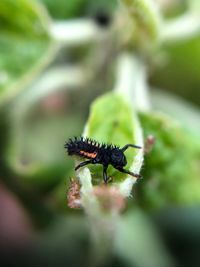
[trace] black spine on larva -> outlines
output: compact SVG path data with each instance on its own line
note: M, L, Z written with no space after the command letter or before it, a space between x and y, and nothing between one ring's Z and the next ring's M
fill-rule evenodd
M98 143L91 139L87 138L79 137L81 138L76 137L73 139L69 139L69 141L65 144L65 148L66 148L69 155L77 155L82 156L80 152L81 151L90 152L88 153L97 152L98 154L99 147L100 145Z
M88 138L80 137L76 137L73 139L69 139L69 140L65 145L64 147L67 149L68 155L73 155L84 156L79 152L82 151L90 153L91 153L95 152L100 155L111 152L111 150L116 148L118 147L108 144L101 144L92 139Z
M79 140L76 136L74 139L69 139L69 140L65 145L64 147L66 148L69 155L74 155L78 154L78 151L80 151L80 142L83 141L81 137Z

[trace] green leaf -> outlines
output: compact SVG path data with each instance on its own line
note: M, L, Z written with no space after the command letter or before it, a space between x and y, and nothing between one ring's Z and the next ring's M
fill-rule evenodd
M58 1L52 0L40 0L41 2L45 4L49 12L53 18L58 19L63 19L72 18L78 16L80 16L88 0L56 0Z
M200 77L199 73L200 65L200 37L196 36L188 40L188 39L180 42L176 42L170 45L163 45L162 50L161 59L161 64L155 65L154 73L151 78L151 84L155 87L159 88L163 88L170 92L172 92L187 99L187 101L191 101L197 104L200 104L200 92L199 88L200 84ZM162 59L163 55L163 61Z
M22 89L49 61L53 50L48 35L48 29L49 19L43 8L34 1L28 0L21 0L17 1L13 0L8 1L6 0L2 0L0 3L0 63L0 103L13 97L17 92L17 91Z
M41 110L37 114L39 103L31 110L29 110L24 117L17 118L15 117L10 128L11 131L9 137L8 144L5 155L4 155L7 166L18 179L18 184L25 185L32 190L43 192L51 190L56 185L60 183L65 177L69 178L72 170L73 161L69 159L67 161L66 153L64 149L64 144L67 138L71 137L73 134L81 129L82 121L78 115L68 116L65 113L50 115Z
M133 115L133 111L131 107L127 101L120 95L116 93L109 93L105 95L96 99L93 103L91 107L90 114L86 127L87 136L88 136L101 143L111 143L115 145L122 146L129 143L133 144L137 142L135 134L135 123ZM135 149L129 149L126 153L127 158L128 162L127 168L129 168L134 159L135 153ZM124 177L124 175L115 170L113 167L109 167L108 173L113 177L118 179ZM91 168L93 171L95 168L95 174L97 173L97 178L102 180L102 170L101 166L97 171L97 166Z
M199 138L180 127L180 125L165 115L154 113L144 113L139 116L143 127L145 136L152 135L155 137L155 144L151 153L146 156L145 159L144 166L142 174L144 179L139 182L137 188L138 197L137 202L146 208L156 209L174 205L184 206L200 203L200 181L199 177L200 169L200 145Z
M170 93L165 92L165 91L156 89L152 89L151 94L151 99L152 105L154 110L159 110L167 114L175 119L180 122L183 126L197 134L199 138L200 126L200 111L197 106L187 101L182 98Z
M59 19L59 20L63 19L79 17L88 16L86 15L92 16L98 14L98 13L104 11L102 12L110 13L114 11L117 5L117 1L115 0L108 0L110 1L104 0L99 1L87 0L56 0L58 1L52 0L40 0L41 2L45 4L49 12L54 19Z

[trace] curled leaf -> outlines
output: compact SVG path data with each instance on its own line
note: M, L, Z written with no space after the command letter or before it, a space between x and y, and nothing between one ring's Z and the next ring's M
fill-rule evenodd
M91 106L90 114L84 133L84 135L88 136L102 143L111 143L119 146L123 146L126 144L135 144L143 146L142 133L139 123L136 116L133 111L130 104L118 93L113 92L98 98ZM118 171L111 166L108 169L108 173L113 179L114 183L121 181L122 182L118 184L120 192L124 197L129 196L133 184L137 179L123 174ZM143 150L129 149L126 153L128 163L126 168L138 174L142 165L143 159ZM94 178L93 176L94 181L99 182L102 180L102 166L98 167L97 165L89 167L94 174L95 172Z

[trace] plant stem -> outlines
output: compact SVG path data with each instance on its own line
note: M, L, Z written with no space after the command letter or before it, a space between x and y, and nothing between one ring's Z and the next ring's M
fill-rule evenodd
M131 105L135 107L133 108L140 111L146 111L150 109L150 105L148 88L146 80L147 80L146 68L141 59L137 57L131 53L124 53L119 56L117 65L116 76L117 81L114 90L119 93L126 97L127 101L131 101Z
M188 13L183 15L178 18L170 20L170 21L163 25L163 28L161 38L163 44L171 43L188 39L190 39L200 34L200 20L199 15L190 12Z
M53 23L52 24L49 32L51 37L55 40L61 45L69 46L82 45L86 43L87 43L98 40L102 35L104 32L93 20L89 19L75 19L77 20L57 21Z
M117 230L119 219L119 212L111 209L109 212L105 212L101 207L99 202L93 191L92 178L88 168L86 167L79 170L78 175L81 183L82 203L86 213L87 213L91 228L94 254L94 258L99 264L104 259L108 259L113 247L114 238ZM137 105L138 109L146 110L148 106L148 103L145 68L139 59L128 53L124 53L119 58L117 65L116 75L117 79L114 91L117 92L127 99L131 100L133 96L132 106ZM132 177L128 176L124 181L118 184L118 188L121 194L125 197L129 196L133 185L136 180ZM142 133L136 116L133 113L134 133L137 144L143 146ZM139 150L135 157L133 166L131 170L137 173L139 173L143 160L143 151ZM88 128L86 125L83 136L88 136Z
M78 175L81 185L81 202L85 211L87 215L90 226L91 232L91 265L94 266L99 266L104 262L109 259L109 255L110 255L113 248L113 243L118 220L117 217L119 216L118 212L112 210L106 213L101 207L98 199L95 195L93 189L91 173L87 167L83 167L78 171ZM83 136L87 136L87 125L84 130Z
M117 73L117 80L116 85L114 90L126 98L133 108L133 121L135 127L134 130L134 139L136 143L142 147L144 146L142 130L139 121L135 112L135 110L146 111L150 109L149 99L148 94L148 87L146 81L146 69L144 66L142 61L131 53L125 53L120 56L118 60ZM127 176L123 182L119 183L119 190L121 194L125 197L130 196L133 186L137 179L129 176ZM137 152L131 167L130 166L131 171L135 173L139 173L141 169L143 162L143 155L144 151L142 149L137 151Z
M15 100L15 102L11 108L13 116L18 118L22 116L27 113L27 110L31 108L35 103L56 91L57 90L66 90L66 88L69 90L82 87L86 85L90 79L90 74L86 68L84 68L80 65L70 66L72 65L65 65L61 67L54 67L47 70L28 88L20 98Z

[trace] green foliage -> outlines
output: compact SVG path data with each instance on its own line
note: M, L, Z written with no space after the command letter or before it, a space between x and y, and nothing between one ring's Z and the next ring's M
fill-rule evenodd
M173 266L171 260L164 247L152 223L145 214L138 209L133 210L135 211L128 212L121 218L116 236L115 249L120 258L124 259L124 265L126 262L129 266L133 266L144 267L146 266L151 267L165 267Z
M108 94L96 99L92 104L90 116L87 124L88 130L89 135L95 139L104 142L112 142L113 144L122 145L128 143L134 142L133 133L132 112L131 108L125 100L119 95L115 93L110 93Z
M23 86L21 83L35 75L36 69L40 68L46 59L46 56L49 51L49 38L47 32L48 18L41 6L38 5L34 2L26 0L21 0L17 1L13 0L8 1L4 0L0 2L0 23L1 27L0 42L0 93L1 103L4 98L10 97L15 94L16 87L21 90Z
M102 9L105 12L113 12L117 5L117 1L115 0L108 0L110 1L104 0L97 1L89 0L56 0L58 1L52 0L40 0L47 8L51 16L55 19L69 19L77 17L82 17L88 15L93 15L100 11L101 13Z
M163 64L156 66L152 78L152 84L159 88L164 88L171 92L175 92L180 95L197 104L199 104L200 95L199 90L200 78L199 74L200 64L200 36L193 37L194 38L180 42L175 43L172 45L164 45L162 48L162 52L161 57L163 57ZM187 79L183 79L183 77L187 77Z
M134 133L134 125L133 112L131 107L127 101L122 97L116 93L110 93L96 99L93 103L91 107L90 114L87 124L86 124L88 136L93 138L101 143L111 143L119 146L123 146L129 143L136 143ZM115 177L115 179L124 176L110 166L109 171L109 175ZM133 160L134 150L135 149L131 149L126 152L129 167ZM98 173L101 178L102 176L102 169L100 168ZM96 165L95 167L95 174L96 172ZM91 169L94 170L94 168Z
M7 146L5 157L6 162L14 174L18 177L20 182L31 188L41 192L48 191L61 182L65 177L66 173L70 175L72 168L72 160L66 160L66 154L64 150L64 144L66 139L74 135L74 133L80 130L82 122L80 117L76 115L68 118L64 115L50 117L41 114L34 117L32 113L26 115L30 117L23 120L16 121L12 127L10 136L10 140ZM32 119L30 120L31 115L32 115Z
M100 258L102 266L108 260L112 261L113 254L125 266L148 267L173 267L171 259L159 236L157 224L152 225L145 214L151 210L158 214L168 224L171 220L176 233L183 226L180 236L188 235L191 242L199 232L199 216L195 218L195 214L199 214L199 207L191 213L185 208L200 204L200 149L199 134L194 135L189 129L193 123L199 122L199 113L189 109L185 120L186 105L182 105L180 111L173 96L176 108L172 109L170 100L165 102L165 110L169 109L171 114L177 110L176 118L185 123L185 129L165 114L149 112L149 95L153 98L147 80L148 73L154 74L151 78L152 85L173 90L198 103L200 80L199 76L200 42L198 29L194 28L193 38L185 30L177 43L173 42L173 34L168 36L168 43L165 43L165 22L191 9L194 14L199 13L197 0L183 2L179 1L161 14L155 0L121 0L126 11L114 0L40 0L39 2L31 0L1 0L0 5L0 132L1 163L0 174L7 191L16 195L24 205L27 215L37 226L43 221L46 228L34 242L35 247L39 248L38 255L49 265L60 260L64 262L69 259L75 262L90 265L87 255L95 257L93 267ZM121 147L128 143L138 144L138 140L142 141L142 131L146 139L150 135L155 136L155 144L151 152L145 156L142 172L143 179L138 181L129 175L122 174L110 166L108 173L114 180L106 186L102 184L102 166L88 166L92 173L92 180L88 168L74 172L74 158L65 156L64 143L68 138L79 135L82 131L85 117L91 103L88 120L83 133L101 143L112 143ZM92 17L102 13L113 15L112 26L102 29L92 22L80 24L76 27L66 19ZM125 152L128 160L127 169L139 172L143 161L143 151L130 148ZM70 211L66 206L67 195L86 211ZM52 61L52 69L56 66L59 75L52 76L52 71L40 72ZM133 198L129 197L127 210L120 214L121 209L134 184ZM166 215L166 208L176 207L175 215ZM112 85L116 92L105 93L106 84ZM58 26L56 19L62 19L62 27L53 27L57 32L53 33L51 26ZM3 224L15 226L18 216L13 220ZM184 216L179 219L180 207L184 208ZM118 62L116 75L110 74ZM76 188L70 184L70 177L74 178ZM161 94L162 101L156 98L161 107L165 97ZM125 61L114 59L126 55ZM46 9L53 18L50 22ZM37 74L41 75L41 79L35 80ZM103 207L102 203L108 203L108 207ZM65 34L65 26L70 36ZM34 80L33 86L27 86ZM65 195L70 187L70 194ZM90 248L90 240L94 241ZM191 121L190 127L186 121ZM88 219L86 223L84 213ZM73 48L73 39L76 44ZM141 113L137 110L146 110ZM51 33L54 39L52 43Z
M157 40L159 35L160 29L160 18L159 13L157 9L157 6L153 1L149 0L121 0L121 1L124 5L126 8L130 18L132 20L135 22L138 28L139 34L138 32L138 37L141 38L142 34L146 35L148 36L147 40L150 40L150 44ZM142 39L142 45L144 45L143 41L146 39Z
M137 186L137 200L144 208L161 208L173 205L188 205L200 203L200 182L199 178L200 166L200 144L194 136L190 134L171 119L161 114L148 113L139 114L146 138L151 133L155 138L155 144L151 153L146 156L142 174L144 178Z
M52 0L39 0L45 4L51 16L56 19L65 19L80 16L84 7L86 4L88 0L56 0L58 1Z

